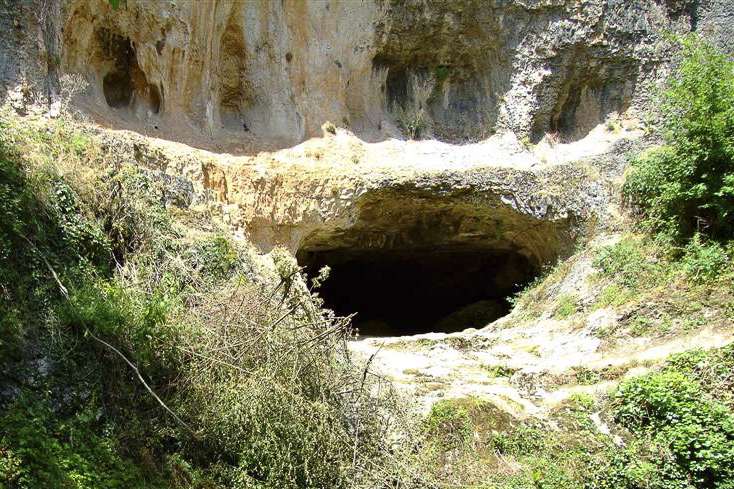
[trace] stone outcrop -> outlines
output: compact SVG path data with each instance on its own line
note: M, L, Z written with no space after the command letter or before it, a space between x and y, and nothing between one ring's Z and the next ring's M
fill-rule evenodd
M543 164L536 154L516 148L511 152L498 140L463 147L467 152L445 155L454 147L436 142L400 142L364 143L347 131L337 130L337 134L311 140L290 149L250 156L225 156L134 136L126 137L104 133L107 148L123 160L177 177L169 179L173 204L202 209L231 228L235 234L251 241L264 253L279 245L307 260L307 254L338 250L368 251L440 249L448 251L476 250L512 252L521 256L536 269L569 251L590 220L606 220L613 200L613 181L623 168L624 158L613 143L603 153Z
M578 140L611 114L638 109L648 102L648 90L665 70L671 53L663 33L699 30L726 46L731 8L725 0L688 1L546 0L478 1L449 2L421 0L252 2L243 0L159 2L127 0L114 10L106 0L24 1L21 8L2 7L3 41L0 50L4 91L14 92L20 79L38 81L51 99L59 97L58 79L79 74L85 83L72 83L71 99L99 122L212 149L243 153L287 147L320 134L320 126L327 120L350 130L366 141L377 141L396 136L433 137L453 142L482 139L507 129L536 143L547 133L564 140ZM30 51L24 68L13 67L12 58L21 51Z

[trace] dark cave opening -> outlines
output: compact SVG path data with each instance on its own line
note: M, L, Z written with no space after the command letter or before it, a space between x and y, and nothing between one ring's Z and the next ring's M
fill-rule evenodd
M319 292L326 306L340 315L356 314L354 325L362 336L395 336L434 332L454 332L472 328L480 328L507 314L510 308L508 298L537 275L538 269L523 255L516 251L481 248L442 248L418 249L370 249L362 250L342 249L299 252L298 258L309 276L314 276L324 266L330 266L330 274Z
M129 71L113 71L105 75L103 79L103 92L107 103L110 107L117 108L126 107L130 105L132 99L133 91L132 83Z
M127 107L131 104L134 92L134 86L132 73L133 67L137 64L133 47L129 39L115 34L106 30L101 30L97 34L102 51L107 59L113 60L114 66L103 78L103 93L108 106L115 108Z
M102 78L102 91L108 106L117 109L133 107L140 105L154 114L158 114L161 110L163 102L162 91L158 86L149 83L145 74L138 63L134 45L129 38L118 35L103 29L97 33L99 45L104 58L112 62L111 66Z

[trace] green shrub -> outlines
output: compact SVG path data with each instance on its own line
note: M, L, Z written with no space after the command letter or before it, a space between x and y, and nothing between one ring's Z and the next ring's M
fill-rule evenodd
M83 286L72 290L68 301L63 302L56 310L59 332L80 336L91 333L125 351L129 357L143 369L153 367L162 375L160 370L174 367L178 356L174 347L178 336L166 321L171 302L164 296L157 292L149 296L133 289L126 288L116 282L89 282Z
M142 251L163 241L164 236L172 234L170 219L165 207L161 185L133 165L125 165L118 169L112 169L104 180L105 192L99 196L96 210L98 219L102 222L103 228L111 243L114 256L119 263L124 263L127 254Z
M545 446L544 433L539 429L534 426L527 424L523 424L510 431L496 433L492 438L492 445L499 453L517 456L531 454L539 451Z
M439 442L443 449L448 449L465 447L470 442L473 431L472 423L467 409L459 403L453 400L442 400L435 403L432 407L426 422L426 431L429 437Z
M22 342L44 319L43 311L52 303L64 297L60 283L67 284L92 271L107 272L110 254L109 243L99 227L82 216L76 195L51 168L34 168L27 164L17 149L8 142L8 134L4 131L6 122L0 118L0 364L19 359L23 352ZM0 367L0 379L9 370Z
M674 460L669 450L648 437L643 437L634 440L624 448L611 446L594 458L589 466L584 489L692 489L696 487L691 484L688 476Z
M691 378L695 378L706 392L714 398L725 403L730 406L734 405L734 379L731 374L734 369L734 344L722 348L706 351L699 349L690 350L686 352L673 355L667 360L666 369L680 372Z
M630 289L616 284L611 284L603 289L599 295L594 306L597 308L602 308L610 306L618 307L624 304L633 298L634 294Z
M624 185L624 193L628 201L643 213L646 223L656 231L660 231L680 240L688 238L700 230L718 239L731 237L734 230L734 134L734 64L725 56L697 37L688 37L682 41L682 60L678 70L669 82L662 109L667 146L643 154L632 162L631 170Z
M695 234L692 239L685 248L681 262L683 269L687 275L697 282L703 282L712 280L725 274L730 265L731 260L722 246L715 242L705 242L700 234Z
M201 274L205 276L210 276L215 279L220 279L225 277L236 269L239 259L239 255L233 243L225 236L219 235L199 241L198 241L190 252L192 265Z
M706 397L699 384L683 374L672 370L667 370L628 380L621 385L615 396L615 419L624 426L635 431L649 433L655 441L669 450L681 472L686 473L695 488L731 487L734 482L734 416L725 406Z
M394 418L383 418L378 412L400 417L401 412L389 387L351 361L347 355L345 339L351 334L347 322L319 309L298 276L285 275L294 280L286 295L275 300L270 291L234 277L205 294L198 294L195 306L186 310L186 328L176 345L187 354L179 372L177 406L182 416L198 429L197 438L188 438L186 452L191 460L226 460L222 482L227 487L279 488L379 486L387 478L400 477L398 464L391 458L400 445L388 449L384 435ZM295 266L295 260L278 256L279 270L286 272Z
M628 237L613 245L602 247L593 261L593 266L599 270L603 276L613 278L623 286L634 290L644 281L652 279L658 270L656 263L648 259L648 249L644 242L639 239Z
M570 294L563 294L557 298L556 306L553 313L553 318L561 320L566 319L578 311L578 301L576 297Z
M451 72L451 68L447 65L438 65L434 71L434 76L436 81L439 85L449 78Z
M0 487L11 489L33 489L41 487L79 489L115 488L119 489L165 487L162 481L142 472L138 466L120 456L114 437L104 433L105 427L96 425L96 409L88 408L63 421L52 409L48 401L25 393L0 416Z

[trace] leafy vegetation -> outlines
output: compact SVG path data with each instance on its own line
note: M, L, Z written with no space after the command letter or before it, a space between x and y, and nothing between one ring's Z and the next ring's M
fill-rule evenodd
M730 346L710 351L695 350L672 356L662 367L645 375L624 380L611 396L597 400L585 394L575 394L552 410L547 420L516 420L486 402L471 398L440 401L435 404L426 422L430 452L426 460L444 484L497 489L539 488L552 489L703 489L731 487L734 479L734 420L731 372L734 367L734 348ZM602 417L612 432L605 434L597 428L593 414ZM582 384L585 376L596 383L595 372L579 370L576 374Z
M623 382L611 399L610 406L615 422L627 430L628 444L625 450L613 452L607 468L596 473L591 487L651 488L729 488L734 481L734 416L730 402L732 391L727 380L734 364L731 346L708 352L696 350L672 356L661 370Z
M576 297L570 294L563 294L558 298L556 307L554 313L554 317L557 319L566 319L572 315L577 312L578 308L577 301Z
M84 134L64 120L37 127L2 113L0 137L0 312L2 373L0 395L0 488L197 487L205 488L376 487L412 476L400 443L389 443L384 435L401 416L402 409L391 389L362 365L355 364L346 354L345 341L351 333L348 322L322 310L319 299L308 290L293 259L284 252L273 252L277 273L267 277L254 272L257 267L248 249L218 232L190 229L178 223L166 205L163 183L146 169L119 163L118 156L101 150L93 134Z
M614 307L622 318L612 326L594 332L609 342L631 336L656 336L686 333L697 328L731 328L734 300L733 189L734 173L734 67L730 61L697 38L684 39L679 71L672 77L663 108L666 146L645 152L633 160L622 192L642 225L638 232L626 234L616 243L580 252L574 259L591 256L596 271L589 284L599 292L591 309ZM695 350L670 357L665 364L644 375L624 379L612 394L596 399L575 399L553 412L548 424L528 423L511 424L495 437L495 450L511 468L515 462L519 470L485 474L481 487L493 488L674 489L734 488L734 389L731 378L734 361L732 346L709 351ZM568 260L515 299L524 309L564 319L580 309L569 294L560 294L558 285L571 267ZM573 370L573 383L592 385L625 372L605 372L579 367ZM595 425L603 421L611 431L603 435ZM530 445L524 447L524 432L531 432ZM572 382L565 376L558 382Z
M650 435L656 443L668 449L677 465L685 483L689 482L696 487L724 487L733 481L734 473L734 416L724 405L703 396L703 391L696 381L679 372L669 370L629 380L622 384L616 394L615 418L624 427Z
M614 306L627 308L627 331L633 335L666 334L694 329L705 324L712 326L730 320L731 312L726 304L734 299L729 283L734 277L732 235L734 220L734 145L734 64L699 38L692 36L682 40L682 54L678 70L671 78L662 103L663 127L666 145L643 153L632 161L623 189L624 196L641 218L644 233L626 236L616 244L604 247L597 252L594 263L604 286L596 307ZM704 320L701 310L710 311Z
M0 486L4 487L115 488L124 489L132 487L146 488L165 487L155 472L121 457L113 427L97 421L98 405L95 409L92 403L62 421L53 410L50 401L38 398L35 394L24 394L15 401L0 418L0 431L4 434L0 440Z
M734 273L732 248L696 235L684 246L675 246L665 239L643 235L626 235L619 242L596 250L593 265L598 270L596 278L600 289L595 308L611 306L624 309L626 318L619 324L623 329L616 331L607 331L606 335L630 334L634 336L653 335L662 335L693 330L705 325L711 327L724 326L733 317L729 305L734 299L734 291L730 286Z
M624 186L624 192L630 203L641 211L646 224L652 229L666 234L678 240L689 238L698 232L705 233L715 239L729 239L734 231L734 63L700 38L693 36L682 40L683 54L681 65L673 77L665 94L662 112L666 145L643 154L632 162L631 171Z

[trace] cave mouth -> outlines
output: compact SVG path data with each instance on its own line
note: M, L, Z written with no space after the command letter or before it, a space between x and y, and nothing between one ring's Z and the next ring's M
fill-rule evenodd
M511 306L508 299L538 274L539 269L519 251L484 248L436 248L415 249L342 249L309 251L301 250L297 257L309 277L314 277L324 265L330 267L330 275L319 290L325 306L341 316L356 313L353 324L361 336L396 336L435 332L454 332L472 328L480 328L507 314Z
M101 29L96 33L102 58L106 60L109 66L102 78L102 92L108 106L115 109L132 108L138 105L154 114L159 114L163 104L162 89L157 86L149 83L145 73L138 63L134 44L129 38L121 36L105 29Z

